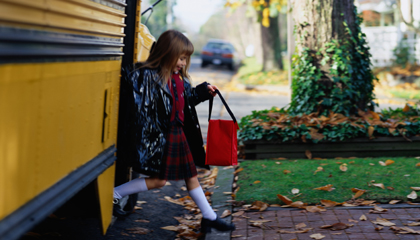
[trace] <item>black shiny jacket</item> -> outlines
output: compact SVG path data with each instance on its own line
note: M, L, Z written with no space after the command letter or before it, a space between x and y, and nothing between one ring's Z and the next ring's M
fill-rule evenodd
M130 73L127 78L123 79L122 88L127 87L128 91L121 91L121 94L127 94L125 114L121 120L121 111L120 116L120 129L119 138L123 137L123 146L118 146L118 155L124 158L130 162L135 171L147 174L154 174L159 173L165 149L167 133L169 129L172 106L172 96L168 86L163 86L157 81L160 77L158 73L157 69L140 69ZM205 164L205 153L202 136L195 107L198 104L212 97L207 88L208 83L205 82L193 88L187 78L183 76L185 105L184 108L184 124L183 129L189 145L194 161L197 166L208 168Z

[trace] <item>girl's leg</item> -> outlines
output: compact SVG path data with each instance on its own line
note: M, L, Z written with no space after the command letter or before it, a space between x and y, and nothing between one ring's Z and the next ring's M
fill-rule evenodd
M189 193L191 197L202 212L203 217L201 221L201 232L211 232L211 228L214 228L220 231L226 231L235 230L235 225L231 223L227 223L219 218L218 218L216 213L213 210L209 204L202 189L200 185L197 177L196 176L185 180Z
M204 219L215 220L217 217L217 215L213 210L209 204L205 195L202 189L198 180L197 176L193 177L185 180L189 194L201 211Z
M164 180L154 177L150 178L137 178L130 181L114 188L114 198L116 199L120 199L125 196L149 190L151 189L163 187L166 183L166 180Z

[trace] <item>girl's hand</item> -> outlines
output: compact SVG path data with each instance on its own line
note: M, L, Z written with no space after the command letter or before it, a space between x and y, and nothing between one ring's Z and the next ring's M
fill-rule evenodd
M207 90L208 88L209 92L213 97L217 95L218 94L214 91L219 88L215 87L217 86L212 85L208 84L210 85L207 85Z

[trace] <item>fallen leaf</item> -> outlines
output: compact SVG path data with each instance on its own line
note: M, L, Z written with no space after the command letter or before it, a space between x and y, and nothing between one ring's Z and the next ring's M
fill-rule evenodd
M274 162L279 165L283 163L280 162Z
M151 222L150 221L142 219L138 219L136 220L134 221L136 222L147 223Z
M372 183L372 185L380 188L385 189L385 187L383 183Z
M375 229L375 231L379 231L383 229L383 227L381 226L377 226Z
M312 159L312 154L310 150L306 150L305 153L305 154L308 159Z
M394 190L394 188L390 186L386 187L388 190Z
M372 221L372 223L384 226L395 226L395 223L391 222L384 218L377 218L376 221Z
M393 226L389 228L394 231L397 234L420 234L420 231L416 231L410 228L406 227L399 227Z
M395 204L401 201L402 200L392 200L388 203L391 204Z
M277 194L277 197L287 205L290 205L293 201L291 200L287 197L280 194Z
M243 211L239 211L237 212L232 214L232 216L233 216L237 217L242 215L246 212Z
M125 229L130 232L128 233L135 234L141 234L143 235L149 233L150 231L149 229L138 227L134 227L134 228Z
M300 223L296 225L295 224L295 229L298 229L303 228L307 226L305 223Z
M166 227L161 227L161 229L173 231L177 232L179 228L176 226L164 226Z
M353 198L354 198L354 199L359 197L365 193L367 191L365 190L360 190L358 191L357 191Z
M407 204L412 205L420 205L420 203L414 203L410 201L407 201Z
M411 223L406 224L409 226L420 226L420 222L413 222Z
M410 187L411 189L416 191L420 191L420 187Z
M306 206L305 209L309 212L315 213L316 212L322 212L327 211L326 209L320 206Z
M336 230L340 230L347 229L349 226L348 225L344 223L339 222L337 223L332 224L332 227L330 229L334 231Z
M395 161L391 160L386 160L385 163L386 166L393 164Z
M294 188L291 190L292 194L298 194L299 193L299 189L295 188Z
M369 165L374 166L376 164L372 163L369 163Z
M317 170L315 170L314 175L318 174L316 173L324 170L322 167L317 167Z
M223 192L223 194L229 195L233 193L231 192Z
M374 209L369 211L371 213L380 213L387 212L388 210L383 208L376 205L374 205Z
M323 200L319 201L322 202L320 203L327 207L333 207L339 205L339 203L334 201L328 200Z
M238 173L244 170L243 168L240 168L236 170L232 173L234 174Z
M351 190L353 193L357 193L359 191L365 191L365 190L357 188L351 188Z
M232 235L231 238L238 238L244 236L242 235Z
M360 205L366 206L367 205L371 205L377 201L374 200L365 200L361 202Z
M299 208L305 205L304 203L300 201L298 201L291 203L290 206L294 207Z
M420 167L420 162L415 165L416 167Z
M341 235L343 233L341 232L337 232L335 233L331 233L331 235Z
M349 223L350 222L358 223L358 221L353 219L348 219Z
M283 172L284 174L288 174L292 172L289 170L284 170Z
M360 216L362 217L359 218L360 221L366 221L367 219L367 218L364 214Z
M263 211L267 209L269 205L268 204L261 201L255 201L251 204L253 205L249 208L255 210Z
M379 161L379 164L382 166L386 166L385 162L381 161Z
M417 193L414 191L412 191L408 196L407 194L407 198L412 199L413 199L413 200L417 198Z
M315 190L330 191L334 190L336 188L331 188L334 186L331 184L327 184L329 185L321 186L323 187L314 188Z
M254 181L254 184L257 184L261 182L262 181L256 180L258 181Z
M347 207L354 207L358 205L346 203L343 203L342 206Z
M339 169L344 172L348 170L347 165L346 163L342 163L344 164L340 165Z
M220 218L224 218L230 215L231 215L231 211L227 209L225 210L224 211L220 217Z
M303 229L294 231L284 230L279 230L276 232L281 233L289 234L300 233L306 233L310 231L311 230L313 229L311 228L305 228Z
M410 106L407 102L402 110L403 112L407 112L410 111Z
M321 233L318 233L310 235L311 238L318 240L325 238L325 235L319 234Z

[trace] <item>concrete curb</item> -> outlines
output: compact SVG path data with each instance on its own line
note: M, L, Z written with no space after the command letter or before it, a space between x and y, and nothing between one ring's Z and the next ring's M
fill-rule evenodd
M225 169L222 167L218 167L218 175L214 186L220 186L217 188L215 188L211 198L212 204L212 208L217 210L216 214L220 217L225 210L230 210L232 213L232 207L231 203L225 201L229 200L233 200L232 199L231 195L227 194L223 194L223 192L232 192L233 176L234 168ZM218 231L213 228L211 233L206 234L205 240L231 240L231 231L223 232ZM232 221L232 216L227 217L222 219L225 221L230 222Z

